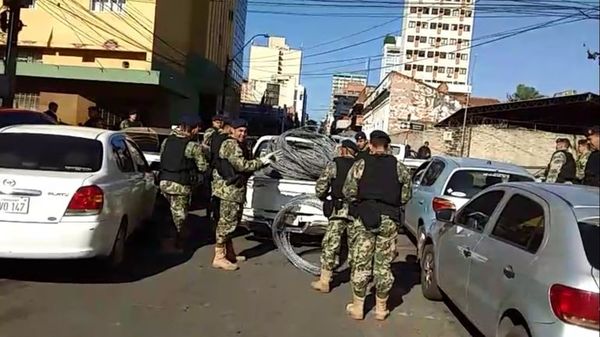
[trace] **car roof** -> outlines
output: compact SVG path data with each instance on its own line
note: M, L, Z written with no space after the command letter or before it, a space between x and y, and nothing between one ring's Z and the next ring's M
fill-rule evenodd
M133 128L129 128L122 130L126 133L155 133L159 135L170 135L173 130L171 128L149 127L131 127Z
M3 113L41 113L39 114L43 113L35 110L24 109L8 108L0 108L0 114Z
M532 176L527 170L519 166L513 164L502 162L494 161L486 159L474 158L463 157L441 156L435 156L431 158L433 159L437 158L445 161L445 162L453 164L457 168L463 168L486 169L496 169L496 170L513 172L529 176Z
M100 135L107 134L114 134L119 132L105 130L103 129L76 126L58 125L41 125L16 125L10 126L0 129L0 133L32 133L37 134L60 135L92 139L97 139Z
M562 199L575 208L582 207L599 207L600 197L600 190L596 187L568 184L554 184L530 182L511 182L497 185L500 187L504 186L509 187L513 187L529 191L541 195L548 193L552 194Z

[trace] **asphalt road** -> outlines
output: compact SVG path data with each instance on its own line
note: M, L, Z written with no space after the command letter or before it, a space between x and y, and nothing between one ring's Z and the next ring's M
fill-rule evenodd
M124 272L110 275L99 271L97 265L88 261L53 262L47 261L0 261L0 337L108 337L160 337L199 336L214 337L246 336L250 337L363 336L375 337L382 336L457 337L477 336L443 303L432 303L422 297L418 283L418 270L413 261L414 247L406 238L402 240L399 258L393 267L397 280L391 301L394 307L389 320L377 323L369 313L364 321L356 322L346 316L344 309L351 296L346 274L341 275L342 282L329 294L318 294L308 286L313 277L294 268L269 242L256 240L249 234L240 236L235 240L238 250L251 258L236 272L225 272L212 269L211 263L213 248L207 227L196 220L196 225L202 229L196 233L194 253L179 258L160 255L157 244L148 236L140 236L132 245L131 257ZM373 307L372 297L367 306Z

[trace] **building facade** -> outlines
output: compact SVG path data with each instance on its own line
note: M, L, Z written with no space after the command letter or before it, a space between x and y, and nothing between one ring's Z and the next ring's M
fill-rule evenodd
M435 86L445 82L449 87L450 92L459 93L465 93L470 92L469 80L469 70L475 6L474 0L457 0L452 2L428 2L424 3L412 2L405 2L402 31L401 46L403 57L400 73Z
M22 20L25 25L19 35L19 58L17 68L17 104L25 102L18 97L37 97L37 107L27 106L44 110L49 100L59 103L59 118L68 123L75 124L85 121L88 106L95 105L118 121L130 109L140 109L142 121L148 125L165 126L171 124L182 113L204 113L207 121L215 111L222 91L225 65L233 44L233 23L236 0L225 0L220 2L184 0L178 2L177 6L166 0L131 1L127 0L36 0L32 6L22 10ZM6 44L6 36L1 34L0 44Z
M393 36L387 36L384 40L382 57L379 81L381 81L392 71L400 71L402 68L402 61L403 61L401 44L402 38Z
M325 118L324 127L327 132L331 132L337 129L336 124L336 119L339 119L341 110L344 110L341 103L347 102L348 100L341 96L346 96L349 87L361 87L361 91L367 84L367 75L359 73L337 73L332 76L332 88L330 106L327 116ZM355 97L359 97L357 93ZM337 116L335 115L337 110Z

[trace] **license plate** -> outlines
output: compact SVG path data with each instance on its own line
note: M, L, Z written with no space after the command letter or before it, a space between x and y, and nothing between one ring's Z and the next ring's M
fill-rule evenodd
M0 214L28 214L29 208L29 202L31 200L27 197L0 197Z

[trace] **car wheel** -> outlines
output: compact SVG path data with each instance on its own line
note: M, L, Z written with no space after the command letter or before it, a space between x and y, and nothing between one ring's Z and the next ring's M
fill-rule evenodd
M531 336L523 324L515 324L509 317L505 317L502 321L500 325L499 330L498 337L531 337Z
M438 286L436 273L435 268L435 257L433 247L434 246L430 244L425 246L423 250L423 254L421 260L421 271L420 275L421 285L422 292L425 298L435 301L439 301L443 299L442 293Z
M108 269L114 270L120 268L123 264L126 254L127 232L127 224L124 219L120 226L115 239L110 255L105 259L105 264Z

